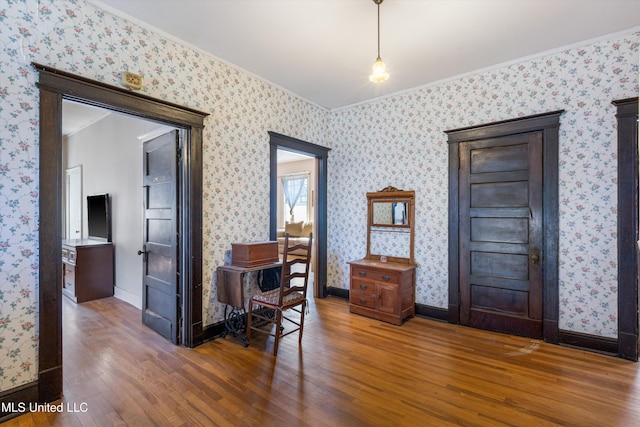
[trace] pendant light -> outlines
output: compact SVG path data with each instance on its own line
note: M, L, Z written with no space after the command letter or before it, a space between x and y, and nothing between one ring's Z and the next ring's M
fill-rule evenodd
M387 80L389 76L385 69L386 67L380 56L380 5L384 0L372 0L377 5L378 9L378 53L377 58L372 67L373 73L369 77L369 81L377 83L383 82Z

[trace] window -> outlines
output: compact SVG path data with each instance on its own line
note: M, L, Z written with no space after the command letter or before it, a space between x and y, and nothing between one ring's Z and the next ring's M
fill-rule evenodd
M295 222L304 221L308 221L308 186L309 176L308 172L301 174L294 174L283 176L281 178L283 189L285 205L285 215L286 221Z

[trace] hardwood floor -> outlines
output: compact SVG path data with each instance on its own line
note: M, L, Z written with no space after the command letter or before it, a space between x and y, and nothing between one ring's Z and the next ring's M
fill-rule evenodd
M534 340L461 327L415 317L399 327L348 313L347 301L330 297L312 302L300 353L296 334L283 338L277 359L271 355L272 338L258 338L246 349L236 338L216 339L194 349L178 348L141 325L139 310L113 297L77 305L64 301L64 404L87 412L29 413L5 422L3 426L208 426L372 426L515 425L628 426L640 424L639 364L612 357L548 344Z

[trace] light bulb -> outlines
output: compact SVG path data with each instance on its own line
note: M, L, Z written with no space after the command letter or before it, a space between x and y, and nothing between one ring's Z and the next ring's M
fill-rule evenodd
M372 82L378 83L386 81L389 77L388 73L386 73L386 67L384 63L379 56L374 63L372 68L373 72L369 77L369 80Z

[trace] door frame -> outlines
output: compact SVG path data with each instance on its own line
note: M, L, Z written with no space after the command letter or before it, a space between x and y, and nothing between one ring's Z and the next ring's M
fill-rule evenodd
M181 246L180 255L184 267L181 283L185 285L182 290L184 312L183 321L183 345L193 347L203 342L202 320L202 133L205 118L209 114L153 98L145 95L58 70L44 65L32 63L39 75L37 85L40 91L39 124L40 137L39 150L39 287L38 400L42 402L48 402L60 398L62 393L62 310L61 249L63 204L62 133L62 100L71 100L170 125L185 130L185 142L180 163L184 166L181 178L183 195L179 203L181 212L185 212L181 226Z
M618 342L617 352L619 357L635 361L638 361L638 346L639 324L638 311L639 307L638 294L638 250L637 241L639 234L639 207L638 122L638 97L612 101L617 110L616 115L618 132L617 136L618 160Z
M270 240L277 241L277 210L278 206L277 199L278 183L277 168L277 149L283 149L315 157L317 162L317 178L316 182L317 192L317 216L314 220L316 224L316 233L314 240L317 245L317 255L316 270L313 275L318 297L324 298L328 295L327 284L327 186L328 178L327 167L328 153L331 148L321 146L274 132L269 130L270 142Z
M459 143L463 142L504 136L519 133L539 131L543 133L543 193L542 197L544 230L542 249L544 256L542 263L543 299L543 340L552 343L559 343L559 329L558 325L559 315L558 262L559 220L558 193L558 137L559 119L564 110L476 126L444 131L448 135L449 153L449 221L448 225L449 237L448 247L449 257L448 269L449 273L449 291L448 322L456 324L460 324L459 245L459 153Z

